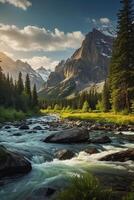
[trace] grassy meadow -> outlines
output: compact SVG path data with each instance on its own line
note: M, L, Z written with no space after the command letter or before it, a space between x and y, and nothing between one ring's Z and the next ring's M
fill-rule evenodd
M41 113L55 113L59 114L61 118L65 119L76 120L87 120L95 122L106 123L124 124L134 124L134 114L126 114L120 113L106 112L108 113L102 112L96 112L98 111L90 112L83 112L80 110L73 110L68 111L64 110L41 110Z

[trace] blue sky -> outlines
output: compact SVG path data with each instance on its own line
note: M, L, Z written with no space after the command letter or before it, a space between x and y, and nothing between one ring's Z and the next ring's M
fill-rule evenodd
M23 59L33 65L33 67L41 67L37 65L48 65L45 67L51 67L51 68L61 60L66 59L79 47L86 33L88 33L94 27L96 23L100 26L104 24L116 24L116 15L120 6L119 0L0 0L0 51L4 51L15 59Z

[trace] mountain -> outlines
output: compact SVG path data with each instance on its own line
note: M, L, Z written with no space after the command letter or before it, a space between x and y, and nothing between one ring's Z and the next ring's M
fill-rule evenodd
M8 74L13 77L14 80L17 80L18 78L19 71L20 72L22 72L23 80L25 80L26 73L27 75L28 73L31 81L31 85L32 87L35 83L38 91L39 90L43 87L44 81L40 75L40 74L37 73L28 63L24 62L23 62L20 60L15 61L9 57L5 54L1 52L0 53L0 61L1 61L0 65L2 68L4 73L6 74L10 73Z
M61 98L66 97L71 97L77 92L81 92L85 90L89 90L90 88L95 86L96 87L101 90L102 90L104 80L105 80L108 74L108 68L112 52L112 48L114 37L110 35L106 34L101 30L95 29L94 29L86 35L84 40L81 46L78 50L74 51L76 52L72 55L73 56L65 61L61 61L58 66L56 66L55 70L56 71L51 73L46 84L44 89L39 93L41 96L45 96L53 98L57 97Z
M47 71L47 69L43 67L39 67L41 68L36 69L36 72L41 76L45 83L46 82L47 82L49 76L51 72L51 71L49 68Z
M99 31L105 35L108 36L115 38L117 36L117 32L115 27L112 25L111 26L107 25L102 25L102 26L97 28L98 30Z

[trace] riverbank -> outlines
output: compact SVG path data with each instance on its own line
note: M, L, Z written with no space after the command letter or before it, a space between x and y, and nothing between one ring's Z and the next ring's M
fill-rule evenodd
M72 176L81 174L82 173L89 173L96 177L104 189L112 188L117 195L114 199L121 200L123 195L130 191L131 185L134 179L134 160L133 156L134 140L134 132L116 131L94 131L88 129L85 124L90 124L89 122L78 120L73 124L73 121L65 119L61 119L56 115L47 115L45 116L28 118L23 122L1 123L0 132L0 146L5 147L11 156L10 158L19 155L22 159L22 156L30 162L32 169L29 173L24 176L10 177L7 179L0 179L0 194L1 200L6 200L4 199L12 200L16 199L25 200L31 199L36 200L40 199L44 200L49 199L55 194L63 188L63 189L69 185L69 181ZM82 122L84 127L85 128L80 127Z
M91 112L85 113L79 110L70 111L54 110L41 110L41 113L58 113L62 119L77 120L87 121L99 123L111 123L119 125L134 125L134 114L124 115L120 113L116 114L111 112L107 113L100 112L100 113Z

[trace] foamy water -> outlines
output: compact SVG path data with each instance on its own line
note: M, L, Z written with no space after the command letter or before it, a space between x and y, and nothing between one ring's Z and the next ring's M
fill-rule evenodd
M79 144L70 144L66 145L60 144L51 144L42 142L44 138L54 132L48 130L49 126L45 123L59 120L54 114L53 116L47 116L35 118L28 119L29 125L31 130L36 126L42 126L43 130L34 131L29 134L29 130L20 130L12 125L10 130L0 129L0 143L12 151L21 153L28 159L29 159L32 165L32 171L28 174L22 177L18 178L11 179L7 181L9 183L2 186L0 186L0 200L24 200L36 189L47 186L58 188L62 186L67 184L68 177L88 171L98 173L106 173L117 175L130 172L134 172L134 162L128 161L124 163L116 162L111 162L99 161L99 159L109 154L115 153L130 148L134 148L134 144L129 142L121 143L116 138L116 134L110 132L106 134L112 139L112 143L107 145ZM69 149L76 152L76 156L70 160L60 161L54 158L54 153L61 149ZM95 147L99 149L99 153L90 155L83 151L86 147ZM104 135L107 133L100 132L96 132L95 135ZM134 133L130 132L124 132L122 134L133 135Z

